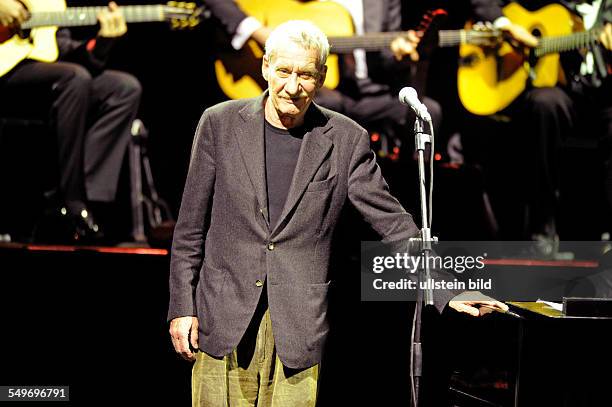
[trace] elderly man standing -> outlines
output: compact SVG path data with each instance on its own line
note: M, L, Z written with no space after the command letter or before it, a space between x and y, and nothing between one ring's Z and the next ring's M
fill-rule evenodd
M277 27L268 38L262 68L269 89L259 98L224 102L205 111L196 132L186 184L172 248L169 320L173 346L182 357L193 361L192 392L194 406L256 405L261 406L313 406L316 400L319 366L329 329L327 316L328 292L331 284L330 255L332 238L343 206L349 201L386 241L405 241L419 232L412 218L391 195L370 149L368 133L350 119L312 103L315 94L324 82L329 45L324 34L310 22L290 21ZM474 302L458 302L451 305L460 310L478 315ZM440 310L453 294L440 292L435 304Z

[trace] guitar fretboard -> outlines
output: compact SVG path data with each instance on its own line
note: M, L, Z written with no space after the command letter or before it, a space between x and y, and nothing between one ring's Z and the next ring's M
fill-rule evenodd
M343 37L330 37L329 41L331 45L331 51L334 53L347 53L357 49L363 49L366 51L379 51L389 47L392 41L399 36L405 36L406 32L387 32L383 33L368 33L363 35L359 35ZM474 35L481 36L481 33L467 30L441 30L439 33L439 40L438 45L442 47L454 46L463 43L471 41Z
M108 7L71 7L63 11L33 12L30 19L22 24L22 28L27 29L45 26L61 26L66 27L95 25L97 22L97 15ZM141 22L164 21L165 17L164 9L164 5L149 5L147 6L122 6L121 10L127 22Z
M493 37L494 34L486 32L470 30L443 30L439 32L439 47L449 47L468 43L472 43L477 40L481 40Z
M379 51L388 47L395 38L406 34L402 32L387 32L385 33L375 33L343 37L330 37L329 40L331 47L331 51L335 53L347 53L357 49L363 49L366 51Z
M552 37L547 37L540 39L540 43L536 49L535 47L535 55L538 57L551 53L555 53L573 50L574 49L586 48L588 46L597 42L600 31L600 29L592 29L586 31L564 36Z

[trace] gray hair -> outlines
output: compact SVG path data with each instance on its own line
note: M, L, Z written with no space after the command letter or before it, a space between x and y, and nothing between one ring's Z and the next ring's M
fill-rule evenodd
M309 21L301 20L290 20L279 25L271 32L265 44L265 54L268 60L289 41L301 46L306 49L315 49L318 53L318 66L319 68L325 65L329 52L330 46L326 36L318 27Z

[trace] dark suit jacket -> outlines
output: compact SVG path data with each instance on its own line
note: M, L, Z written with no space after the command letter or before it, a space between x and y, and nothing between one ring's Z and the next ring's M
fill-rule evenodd
M231 36L234 35L238 26L247 16L233 0L205 0L206 7L210 9L213 18L216 19L226 33Z
M366 33L389 32L396 32L402 30L402 6L400 0L363 0L364 20L364 28ZM401 72L402 82L405 86L405 78L410 76L408 69L411 64L408 57L403 62L398 62L388 47L378 52L367 52L367 63L369 76L375 83L386 84L393 80L397 79Z
M500 0L470 0L472 8L473 14L477 21L490 21L492 22L496 19L503 16L502 7L505 3Z
M190 165L172 247L169 320L182 316L198 316L200 323L199 346L205 352L218 357L228 354L237 346L253 315L262 292L258 279L267 283L268 301L277 351L282 363L291 368L303 368L319 363L328 331L327 309L330 280L330 251L332 236L343 207L348 200L386 241L404 241L419 232L412 218L391 195L369 146L368 132L347 117L312 104L307 114L306 123L309 129L304 138L288 197L277 225L272 230L267 220L264 150L264 96L254 99L227 101L204 111L195 136ZM449 297L436 299L440 310Z
M118 40L117 38L107 38L99 37L95 39L95 47L91 50L86 49L88 41L81 41L73 39L69 29L59 29L56 35L60 61L77 63L85 67L92 75L96 76L103 72L109 57L111 49Z

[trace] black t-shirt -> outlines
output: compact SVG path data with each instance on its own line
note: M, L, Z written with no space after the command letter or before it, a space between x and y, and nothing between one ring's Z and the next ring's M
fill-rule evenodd
M265 142L265 152L266 174L269 219L270 227L273 228L276 224L285 204L297 162L305 130L303 126L288 130L286 130L275 127L266 120L264 132Z

